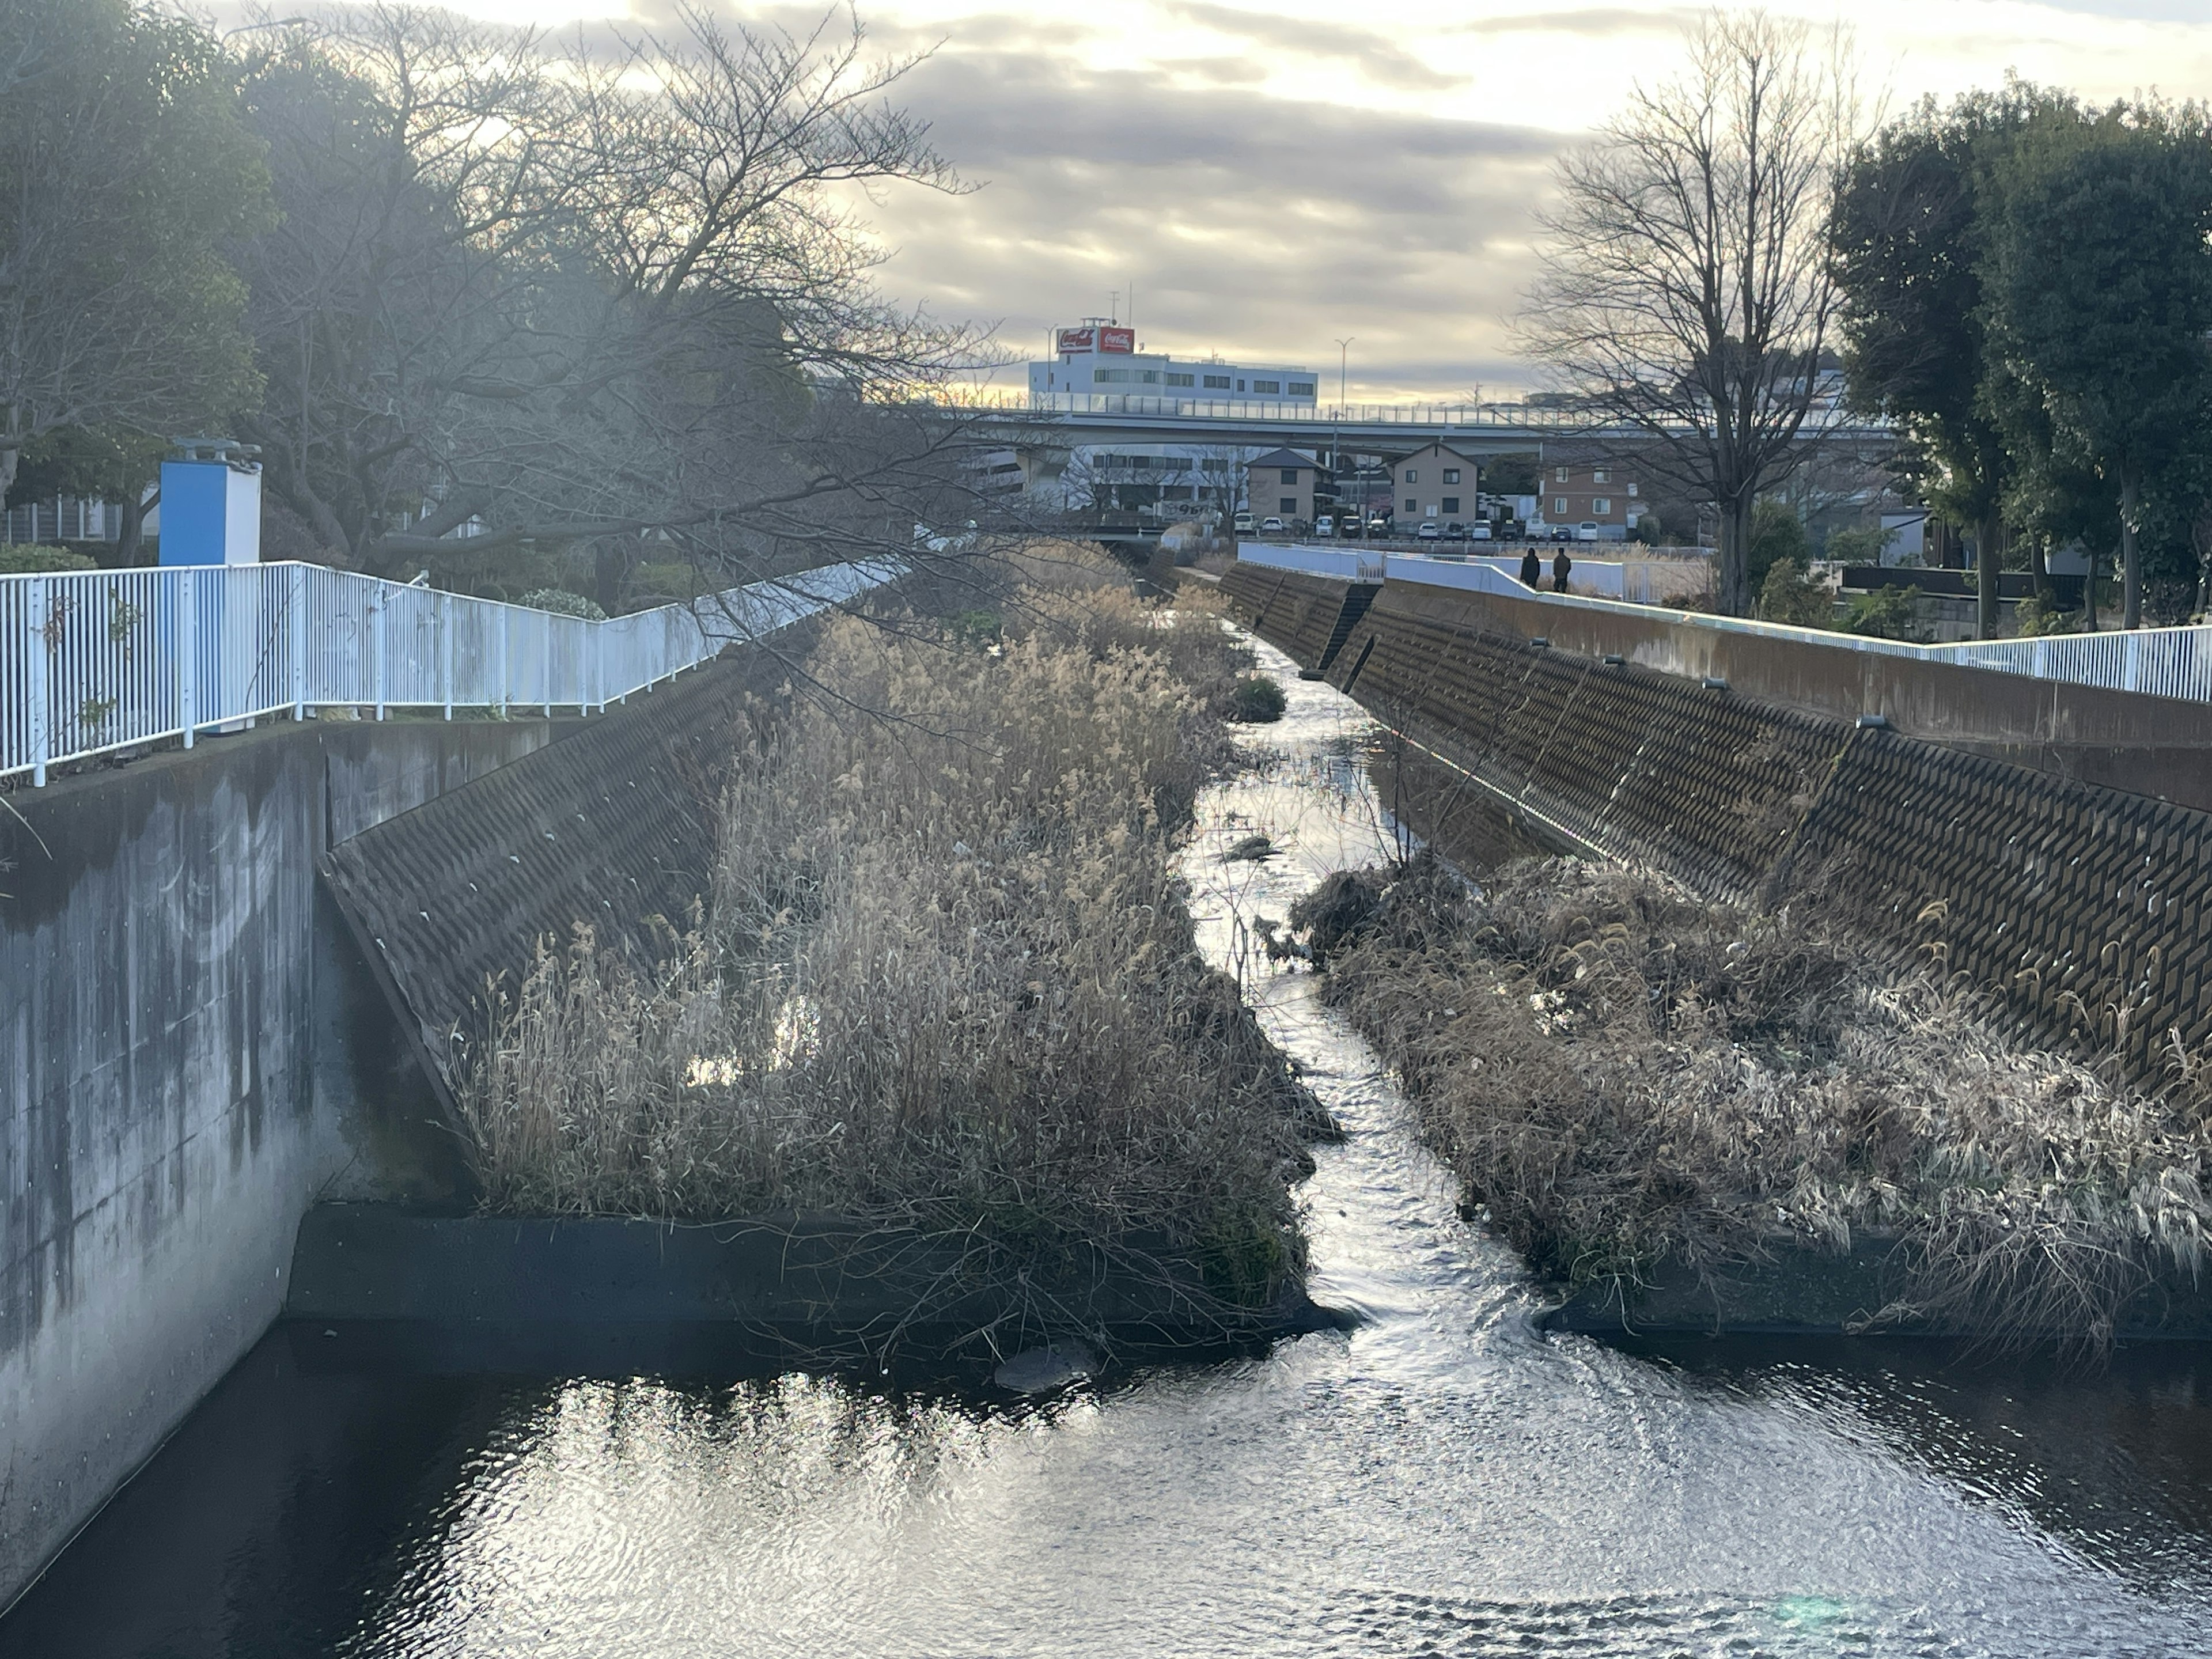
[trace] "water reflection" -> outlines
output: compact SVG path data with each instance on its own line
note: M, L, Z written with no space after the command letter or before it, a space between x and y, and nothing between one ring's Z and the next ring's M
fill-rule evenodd
M1510 1654L2043 1655L2201 1653L2212 1644L2203 1549L2208 1417L2194 1355L2126 1356L2110 1374L1973 1369L1936 1350L1899 1343L1677 1343L1633 1352L1535 1328L1542 1301L1509 1251L1460 1218L1449 1183L1407 1133L1401 1100L1364 1045L1316 1001L1310 977L1265 962L1255 933L1323 870L1370 855L1389 836L1354 764L1355 714L1325 688L1293 681L1282 761L1209 800L1190 866L1206 947L1243 974L1253 1006L1350 1131L1303 1189L1321 1299L1360 1309L1365 1322L1208 1365L1113 1373L1042 1401L888 1388L878 1380L787 1375L707 1383L459 1379L349 1370L308 1330L266 1342L0 1629L0 1654L471 1656ZM1265 863L1220 863L1218 852L1258 827L1285 849Z

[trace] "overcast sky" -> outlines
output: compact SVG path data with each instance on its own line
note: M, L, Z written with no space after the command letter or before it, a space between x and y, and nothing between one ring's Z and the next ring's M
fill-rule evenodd
M1033 356L1050 324L1134 306L1148 347L1299 363L1322 371L1334 393L1340 337L1350 336L1350 390L1354 400L1498 395L1530 381L1514 354L1509 319L1530 267L1530 209L1545 196L1552 156L1598 125L1626 87L1668 75L1692 9L1650 0L1541 12L1526 0L1397 0L1390 5L1167 0L993 5L951 0L877 0L860 15L886 54L934 48L906 84L908 106L933 122L939 146L982 189L962 199L895 192L868 211L891 254L882 277L889 293L945 314L998 323L1006 343ZM2008 70L2104 99L2151 87L2179 98L2212 95L2212 3L2209 0L1857 0L1850 9L1868 81L1896 104L1999 83ZM662 0L461 0L458 10L537 23L666 15ZM751 22L809 27L819 9L720 3L721 11ZM1824 23L1835 8L1778 6Z

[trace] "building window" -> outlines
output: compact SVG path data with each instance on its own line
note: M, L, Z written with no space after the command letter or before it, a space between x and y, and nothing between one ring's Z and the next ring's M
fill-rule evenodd
M1226 390L1231 388L1231 378L1225 375L1208 374L1204 376L1203 384L1205 388Z
M1408 485L1417 484L1419 477L1419 474L1417 469L1408 468L1404 474L1404 483Z
M1316 384L1311 382L1300 382L1293 381L1289 384L1289 395L1302 398L1313 398L1316 394Z
M1296 514L1297 507L1297 499L1292 496L1279 498L1279 513L1285 515L1292 515Z
M1130 373L1126 369L1096 369L1093 374L1094 383L1120 383L1127 381Z
M1453 496L1446 496L1442 499L1441 510L1447 516L1457 515L1461 509L1460 498Z
M1459 469L1446 468L1443 473L1443 482L1447 484L1458 484L1461 481L1461 472Z
M1159 384L1159 372L1156 370L1139 371L1137 378L1140 383Z
M1255 380L1252 386L1253 392L1259 393L1279 393L1281 388L1279 381L1271 380Z
M1595 497L1593 501L1593 512L1595 516L1602 517L1611 514L1613 506L1611 499L1605 497Z
M1299 469L1287 467L1279 469L1281 483L1296 484L1298 481Z
M1555 517L1564 519L1567 512L1567 505L1566 497L1558 495L1554 500L1553 513Z
M1638 484L1634 482L1629 482L1626 487L1626 492L1627 496L1632 499L1638 495Z
M1570 482L1570 470L1565 466L1559 466L1555 472L1555 483L1563 483Z
M1164 383L1170 386L1190 387L1194 385L1194 377L1192 374L1169 372L1164 375Z
M1409 517L1417 515L1418 510L1416 501L1413 498L1407 498L1404 502L1403 510L1405 514Z
M1608 469L1599 468L1594 470L1592 477L1595 483L1602 484L1609 482Z
M1247 390L1244 380L1239 380L1237 384L1236 389L1240 392Z

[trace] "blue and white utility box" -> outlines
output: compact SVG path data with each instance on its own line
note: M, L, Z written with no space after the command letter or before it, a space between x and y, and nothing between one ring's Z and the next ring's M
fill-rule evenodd
M281 641L269 636L269 625L282 615L282 606L264 607L261 582L252 578L195 577L184 580L183 603L162 629L165 652L174 666L173 685L187 745L198 729L234 731L252 723L252 713L285 701L290 678ZM158 556L161 568L259 566L261 547L261 471L258 448L226 440L179 439L161 470Z
M260 562L262 478L258 448L226 440L181 439L173 441L179 455L162 463L161 472L159 561L162 566L256 564Z

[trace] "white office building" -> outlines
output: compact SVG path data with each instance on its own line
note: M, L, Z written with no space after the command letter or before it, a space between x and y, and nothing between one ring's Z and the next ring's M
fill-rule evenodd
M1133 328L1091 318L1079 325L1054 330L1054 356L1030 364L1030 393L1043 407L1072 397L1122 397L1314 407L1319 380L1314 372L1299 367L1244 365L1139 350Z

